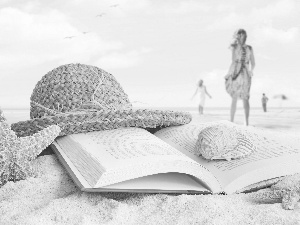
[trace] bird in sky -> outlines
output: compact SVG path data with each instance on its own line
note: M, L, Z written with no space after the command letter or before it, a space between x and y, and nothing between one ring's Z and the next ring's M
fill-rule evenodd
M90 33L90 31L84 31L81 33L85 34Z
M109 6L111 7L116 7L120 5L118 4L114 4L114 5Z
M63 39L71 39L77 36L67 36Z

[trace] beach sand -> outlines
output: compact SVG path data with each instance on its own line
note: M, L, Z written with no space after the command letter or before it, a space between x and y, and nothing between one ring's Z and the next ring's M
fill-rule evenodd
M109 224L235 224L300 224L300 204L296 205L295 210L283 210L279 198L267 202L255 200L257 192L245 194L219 195L189 195L143 194L117 193L89 193L81 192L75 185L57 159L54 154L39 156L34 162L39 171L36 177L29 178L15 183L9 182L0 188L0 224ZM296 108L291 110L271 111L266 114L259 112L251 112L250 125L275 130L282 130L292 133L300 133L300 112ZM192 123L196 123L228 119L228 111L206 110L204 115L200 116L194 111ZM10 123L25 117L17 113L13 115L4 112ZM243 112L237 112L236 123L243 124Z

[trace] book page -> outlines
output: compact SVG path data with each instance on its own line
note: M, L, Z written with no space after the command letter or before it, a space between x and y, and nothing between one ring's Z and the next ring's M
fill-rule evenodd
M182 173L175 173L169 172L171 173L163 173L151 175L129 180L106 186L101 188L91 189L86 189L86 191L105 191L130 192L135 191L133 192L162 193L191 193L212 194L205 186L202 186L200 181L196 180L192 176Z
M220 186L215 178L210 174L208 170L189 158L181 152L172 147L144 129L138 128L121 128L110 130L76 134L61 137L56 140L72 163L79 169L81 174L88 179L91 187L101 187L113 184L127 180L154 174L174 172L190 174L198 179L201 179L205 185L214 191L220 190ZM72 147L73 142L76 148Z
M186 156L180 152L154 136L145 130L138 128L121 128L119 129L108 130L68 135L72 140L77 143L96 160L99 162L105 171L113 169L121 168L129 164L134 164L142 162L156 161L157 159L174 160L181 158L186 158Z
M188 124L182 126L165 128L155 133L156 136L177 149L195 161L208 169L220 182L224 190L228 193L232 193L247 186L260 181L270 179L276 177L292 174L300 170L300 142L296 136L288 136L284 133L278 132L279 133L253 128L249 128L257 133L258 142L256 143L257 149L254 153L244 158L229 161L223 160L208 160L198 155L195 151L195 147L199 132L209 124Z

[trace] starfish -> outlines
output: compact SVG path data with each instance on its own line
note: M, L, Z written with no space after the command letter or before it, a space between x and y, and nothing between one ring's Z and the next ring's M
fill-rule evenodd
M7 122L4 116L0 115L0 187L9 181L17 181L26 178L35 174L35 172L30 162L35 159L48 145L50 145L59 134L61 130L58 125L52 125L36 133L31 136L23 137L17 137L16 133L12 130L10 126Z
M282 204L282 207L285 209L290 210L294 209L297 203L300 199L300 173L298 173L293 175L287 176L280 180L276 183L271 186L271 188L265 189L262 190L255 193L253 193L252 199L261 201L262 202L269 202L281 200Z

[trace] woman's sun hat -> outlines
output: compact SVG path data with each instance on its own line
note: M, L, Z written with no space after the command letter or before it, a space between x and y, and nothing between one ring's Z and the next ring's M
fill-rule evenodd
M27 136L37 132L51 125L56 124L61 128L60 136L78 133L112 129L123 127L130 127L153 128L187 124L193 119L190 113L165 110L141 109L133 109L128 97L113 75L97 67L83 64L67 64L54 69L46 74L42 78L36 85L30 99L30 120L15 123L11 124L11 128L16 132L18 136Z

